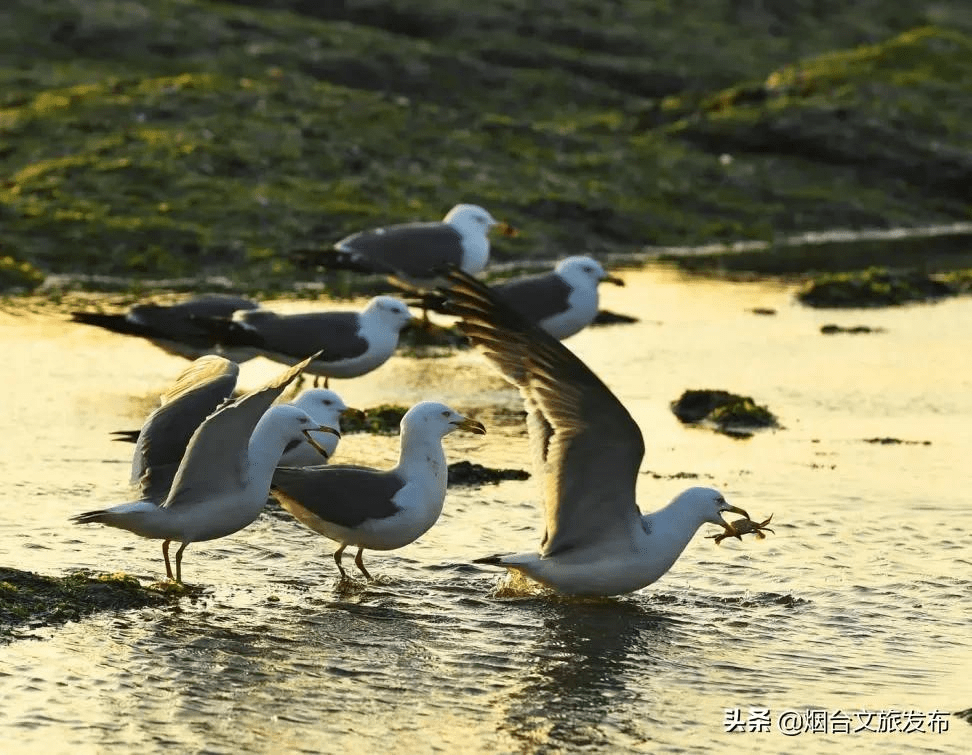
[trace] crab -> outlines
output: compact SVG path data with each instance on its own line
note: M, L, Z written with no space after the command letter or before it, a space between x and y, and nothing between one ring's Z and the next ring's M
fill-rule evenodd
M724 532L706 537L712 538L717 546L721 541L729 537L735 537L742 541L742 534L754 533L757 539L765 539L766 536L763 531L765 530L775 534L775 531L767 526L773 517L772 513L767 519L761 522L756 522L747 518L735 520L726 524Z

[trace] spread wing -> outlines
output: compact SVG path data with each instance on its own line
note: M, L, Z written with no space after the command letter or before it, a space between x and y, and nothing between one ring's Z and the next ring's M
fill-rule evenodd
M417 278L428 277L444 265L458 266L462 263L463 249L461 234L449 224L441 222L423 222L397 225L359 232L345 238L335 244L337 250L347 253L360 262L372 262L376 272L396 272Z
M166 498L177 469L189 444L190 438L202 422L230 397L235 387L239 371L237 364L219 356L208 355L194 361L161 397L161 406L151 413L139 432L132 463L131 482L140 486L141 498L160 502Z
M204 420L194 432L176 473L168 496L161 505L167 508L194 503L206 497L209 492L217 490L228 491L234 486L242 490L246 482L248 444L253 431L259 420L286 388L309 364L316 354L290 368L263 387L225 404Z
M347 465L296 468L280 467L275 471L270 493L299 520L304 521L308 513L319 519L346 527L355 527L370 519L382 519L393 515L401 509L391 499L405 484L404 480L391 472Z
M640 516L635 497L636 478L644 453L644 444L639 428L623 405L594 373L566 347L509 307L487 286L459 270L448 273L449 284L443 292L449 300L450 311L462 318L461 329L495 366L520 390L528 415L527 420L536 473L543 481L546 531L540 548L546 557L569 549L581 541L588 544L599 539L617 537L640 525Z

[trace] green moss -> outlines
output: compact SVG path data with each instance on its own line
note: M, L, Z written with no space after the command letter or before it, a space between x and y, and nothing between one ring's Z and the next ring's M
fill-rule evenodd
M342 419L342 433L365 432L384 434L398 434L401 419L409 408L400 405L382 404L365 410L363 417L348 416Z
M820 308L845 308L901 305L909 302L933 300L958 293L971 276L952 275L951 279L954 283L916 271L896 272L881 268L871 268L861 272L821 275L811 280L796 294L801 303Z
M132 576L123 573L95 575L79 572L63 577L50 577L8 568L0 568L0 642L26 636L31 629L43 626L55 626L70 621L77 621L90 614L101 611L117 611L169 603L173 598L161 591L144 587Z
M52 272L96 272L145 277L229 275L239 287L273 290L302 275L287 258L293 248L327 244L366 225L441 217L456 201L477 201L524 230L520 237L495 241L496 259L587 252L629 252L651 245L729 241L832 226L882 226L968 219L970 157L970 10L960 0L843 3L821 2L738 4L702 0L688 9L674 3L564 1L555 12L541 14L526 0L470 7L458 0L364 0L350 4L290 0L212 3L205 0L49 0L43 3L9 0L0 39L0 243L34 266Z
M751 430L756 428L779 427L778 419L764 406L757 405L752 398L721 390L701 389L688 389L671 405L672 411L681 422L689 424L705 424L725 434L735 437L749 437Z
M6 291L12 289L17 289L29 291L40 285L44 280L44 275L29 263L17 260L9 256L2 256L0 260L0 291Z

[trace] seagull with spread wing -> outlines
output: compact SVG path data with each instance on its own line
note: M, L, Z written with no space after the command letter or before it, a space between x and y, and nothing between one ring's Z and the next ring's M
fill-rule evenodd
M303 410L291 405L270 406L306 367L313 357L309 357L291 368L262 388L222 405L205 419L193 432L163 500L159 501L159 481L152 482L152 474L143 475L139 500L104 509L81 513L71 519L76 523L98 523L129 530L143 537L163 540L162 548L168 579L174 578L168 552L170 541L181 542L176 557L175 581L181 582L181 558L189 543L224 537L246 527L256 519L267 500L273 472L287 445L296 440L314 442L311 435L314 431L337 432L316 422ZM215 381L225 378L218 363L210 363Z
M449 284L443 291L466 336L520 392L525 404L535 476L543 480L545 527L539 550L477 559L477 563L501 566L521 573L561 593L586 596L605 596L633 592L657 580L670 569L698 529L707 522L728 528L721 512L747 513L728 503L722 494L712 488L694 487L682 492L663 508L645 516L636 503L636 483L645 448L641 432L628 411L598 377L577 356L550 335L505 304L490 288L460 270L448 273Z

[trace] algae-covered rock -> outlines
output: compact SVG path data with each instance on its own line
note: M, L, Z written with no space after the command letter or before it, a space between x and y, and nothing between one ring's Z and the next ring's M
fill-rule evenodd
M935 300L958 293L958 287L949 282L918 271L908 271L898 272L880 268L870 268L860 272L821 275L807 283L797 294L798 300L809 306L820 308L852 308L894 306L911 302Z
M519 469L490 468L467 460L453 463L448 466L448 485L465 486L493 484L508 480L527 480L530 476L529 472Z
M75 621L95 612L114 611L162 605L173 602L182 592L171 593L152 587L143 587L137 579L124 573L93 575L80 571L64 577L51 577L10 568L0 568L0 643L26 635L32 629Z
M970 32L968 4L962 0L870 2L674 3L564 1L545 14L526 0L471 6L458 0L370 0L363 2L141 0L137 2L48 0L4 3L0 41L0 241L44 271L163 277L223 274L273 290L276 281L301 277L287 250L328 246L354 230L390 223L438 219L457 201L475 201L524 230L518 239L495 240L495 260L556 253L629 253L644 246L771 238L780 232L944 223L968 219Z
M671 404L672 411L681 422L688 424L705 424L724 434L742 438L751 436L753 429L773 427L780 427L776 418L765 406L757 405L751 397L743 396L722 390L694 389L684 391L680 398Z
M408 410L405 406L389 404L383 404L366 409L361 417L352 416L342 419L342 432L346 434L358 432L364 432L380 434L397 434L399 430L401 419Z

